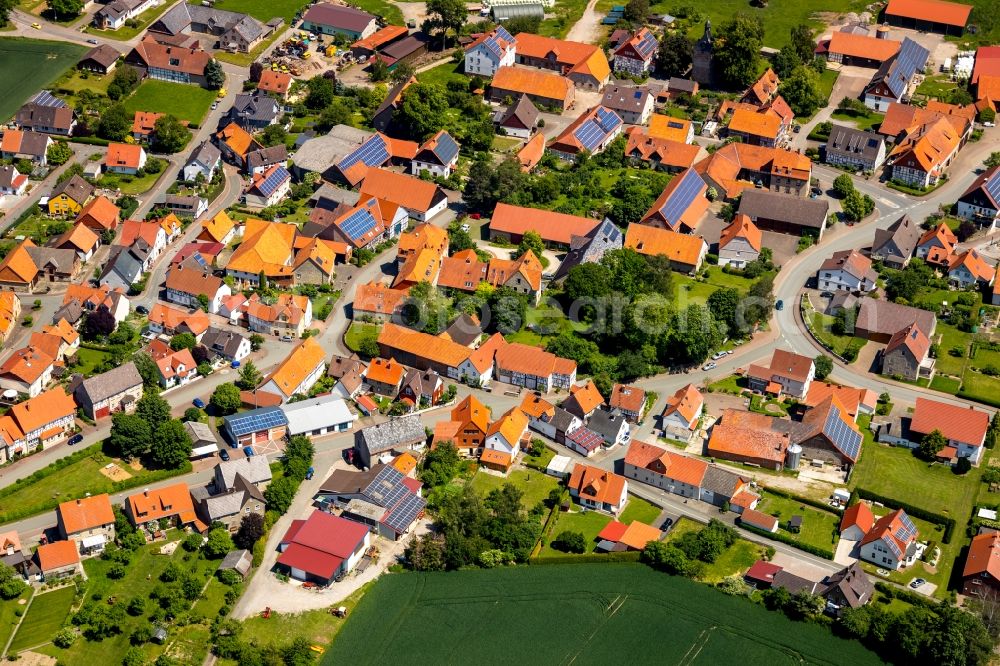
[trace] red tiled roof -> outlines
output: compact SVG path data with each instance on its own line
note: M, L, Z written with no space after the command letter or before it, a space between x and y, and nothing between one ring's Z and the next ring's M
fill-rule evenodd
M899 50L901 43L897 41L877 38L865 35L837 31L832 34L828 48L829 52L856 58L862 58L882 62L889 59Z
M620 501L627 482L624 477L602 469L578 462L574 468L568 484L569 489L576 489L581 497L594 501L617 506Z
M915 406L910 426L911 431L920 435L925 435L937 430L947 439L975 446L982 445L990 422L990 415L971 406L963 407L926 398L918 397Z
M277 563L293 568L302 570L309 574L326 579L330 578L337 572L344 560L349 559L364 539L369 530L367 526L316 509L305 521L295 521L282 540L282 544L288 544L287 548L278 556Z
M875 520L874 516L869 506L863 502L860 502L847 508L844 513L840 525L840 531L843 532L847 529L856 525L861 529L862 533L867 534L871 529L874 524Z
M714 426L707 448L709 455L725 458L731 456L750 458L768 461L779 465L783 464L790 441L789 434L773 429L773 417L752 412L732 409L726 409L723 414L722 420Z
M108 493L103 493L98 495L81 498L65 502L59 504L57 511L62 520L65 532L69 535L104 525L114 523L115 519Z
M597 220L539 209L516 206L498 202L489 224L490 231L519 235L532 231L537 231L544 241L564 245L569 245L573 236L585 236L599 224Z
M640 413L645 402L646 394L644 390L639 387L621 384L614 384L609 402L609 406L631 412Z
M968 21L973 6L939 0L890 0L884 12L887 15L955 26L964 28Z
M988 574L995 580L1000 581L1000 533L992 532L978 535L972 539L963 571L963 577L977 576Z
M76 542L72 541L57 541L45 544L39 546L36 552L40 568L43 573L56 570L64 567L80 563L80 556Z
M745 577L755 581L770 583L772 582L775 574L783 570L783 567L764 560L758 560L751 566L745 575Z

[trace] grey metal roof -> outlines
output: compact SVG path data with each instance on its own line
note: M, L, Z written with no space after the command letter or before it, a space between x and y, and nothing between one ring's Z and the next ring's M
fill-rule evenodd
M706 469L704 476L701 483L701 487L728 498L733 496L737 482L743 477L715 465L709 465Z
M588 424L588 427L602 436L606 442L615 442L623 424L627 424L627 420L621 413L616 411L612 412L601 409L597 409L592 415Z
M366 141L372 137L374 133L344 125L339 125L333 128L326 135L313 138L304 143L292 156L292 161L298 169L315 172L322 172L331 167L362 145Z
M878 254L902 261L910 257L913 253L922 234L921 228L908 217L910 216L904 214L886 229L876 229L872 251L872 255Z
M356 433L356 437L359 449L367 450L369 454L378 454L402 446L409 446L415 443L423 442L426 438L424 427L417 415L409 415L364 428Z
M161 32L171 35L175 35L179 34L189 27L191 23L191 16L188 11L191 6L184 2L175 5L150 26L149 30L155 32Z
M205 141L198 146L192 153L188 160L187 164L197 163L209 167L217 165L221 158L221 153L218 147L209 141Z
M107 372L86 379L77 390L77 395L87 395L92 405L132 388L142 385L143 381L133 361L129 361Z
M280 106L276 100L268 94L258 91L251 93L242 93L238 94L230 111L230 116L237 120L246 120L258 122L273 122L281 113Z
M328 394L318 397L281 405L280 409L284 412L288 422L288 430L291 435L301 434L352 422L356 418L341 398L332 394Z
M824 227L829 209L829 201L825 199L815 199L754 189L748 189L743 192L738 213L747 215L754 221L763 218L820 230Z
M266 454L234 459L218 463L215 469L215 477L220 490L229 490L235 487L237 476L241 476L252 484L256 484L271 481L272 475Z
M277 144L277 145L253 151L247 154L247 168L250 170L275 164L283 164L287 162L288 158L287 147L283 144Z
M245 548L240 550L235 550L230 552L224 557L219 566L219 570L235 570L245 576L252 566L252 554Z

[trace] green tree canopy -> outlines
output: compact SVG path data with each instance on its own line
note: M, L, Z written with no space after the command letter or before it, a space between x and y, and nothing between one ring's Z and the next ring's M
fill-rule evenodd
M189 459L192 449L192 442L183 425L179 420L173 419L160 424L154 431L150 451L150 457L157 466L164 469L178 469Z
M183 149L189 140L191 135L189 131L175 116L168 114L158 118L154 125L154 147L161 152L171 154L179 152Z
M147 452L152 442L152 426L138 414L128 414L120 412L112 415L112 425L109 438L111 448L119 453L123 458L130 459L139 458Z
M393 120L406 131L408 138L418 141L423 141L442 128L445 120L444 115L449 107L446 91L440 84L418 83L409 87L403 95L402 102L394 113Z
M764 27L760 18L740 12L721 26L714 54L723 82L728 86L736 88L746 87L753 83L757 78L761 62L760 50L763 45Z
M232 383L226 382L216 387L210 399L210 404L216 411L220 415L227 415L235 413L241 405L240 392L236 385Z

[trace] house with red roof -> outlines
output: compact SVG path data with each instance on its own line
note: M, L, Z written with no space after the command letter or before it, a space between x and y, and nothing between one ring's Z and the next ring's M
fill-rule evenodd
M884 11L884 19L888 24L903 28L955 36L961 36L968 22L972 9L972 5L940 0L890 0Z
M766 469L779 470L785 465L790 441L790 433L776 428L773 417L748 411L733 409L725 409L721 419L714 425L707 447L707 454L716 458L755 465Z
M742 525L751 527L771 533L778 532L779 523L778 519L774 516L753 509L747 508L741 514L739 520Z
M568 485L571 497L578 501L581 505L596 510L617 515L621 512L628 500L628 482L626 478L617 474L592 466L578 463L574 468L569 480Z
M750 567L744 576L745 580L759 589L770 588L774 581L774 576L779 572L783 570L782 566L763 560L758 560Z
M689 384L680 389L668 398L664 410L661 415L661 423L664 435L668 437L675 437L683 441L688 441L694 431L698 429L700 418L704 404L704 397L694 384Z
M873 268L872 260L855 249L850 249L834 253L822 263L817 272L817 283L820 289L828 291L869 292L875 290L878 275Z
M104 171L130 175L134 175L146 165L147 155L142 146L135 144L112 143L108 147L104 162Z
M859 501L857 504L849 507L844 511L840 525L840 535L842 539L854 541L860 541L872 528L875 522L875 518L868 504Z
M316 509L306 520L294 520L280 542L277 564L288 570L291 577L299 581L316 583L325 586L341 578L353 570L370 546L370 532L368 526Z
M948 440L949 447L954 447L954 457L968 457L972 464L976 465L981 461L986 434L990 423L991 415L972 406L963 407L926 398L918 397L912 416L909 429L911 442L918 442L925 436L937 430Z
M719 266L731 266L738 269L742 269L759 258L762 247L762 232L746 214L737 214L732 223L721 231L718 248Z
M1000 533L992 532L980 534L972 539L968 552L962 575L962 595L984 599L997 599L1000 595Z
M160 384L165 388L169 388L186 383L197 376L197 365L189 349L180 349L155 361L160 375Z
M987 261L976 249L969 249L952 257L947 272L949 283L960 289L966 289L973 286L980 287L987 287L993 284L996 273L996 267Z
M901 377L910 381L915 381L922 377L930 377L933 373L934 359L929 357L930 341L917 324L913 323L893 335L882 354L882 375L892 377Z
M917 545L918 530L902 508L880 517L860 541L860 558L885 569L894 570L913 564L919 555Z
M75 541L53 541L39 546L35 554L36 559L43 578L47 583L63 578L71 577L79 574L81 570L79 553Z
M573 236L586 236L599 225L599 221L588 218L538 209L516 206L504 203L498 203L494 211L489 224L490 240L501 240L514 244L519 244L525 233L532 230L538 233L548 248L570 247Z
M621 384L614 384L608 404L612 410L617 410L631 422L637 422L643 413L646 399L646 392L642 389L636 386Z
M778 395L785 393L798 399L804 399L815 374L815 367L812 359L789 351L779 349L774 351L770 364L766 366L751 364L747 372L747 377L751 390Z
M633 521L627 525L616 520L611 520L596 537L600 542L596 549L610 552L633 551L642 551L649 542L659 541L662 536L661 530L640 521Z

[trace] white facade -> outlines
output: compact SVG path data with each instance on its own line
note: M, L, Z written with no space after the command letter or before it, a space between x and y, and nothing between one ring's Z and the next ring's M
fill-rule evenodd
M105 164L105 171L110 172L131 175L137 174L138 170L144 168L147 161L147 152L140 147L138 164L136 166L126 165L111 165Z
M738 269L744 269L747 264L757 260L759 257L759 253L745 238L737 237L728 243L724 248L720 248L718 257L718 262L720 266L731 266Z
M616 515L621 512L628 500L628 481L624 481L622 491L620 497L613 503L608 503L596 501L580 496L577 488L570 488L571 497L576 500L583 506L592 509Z
M194 160L185 165L183 169L183 177L185 181L192 182L196 180L200 172L206 181L210 181L214 174L215 170L219 165L221 158L211 165L203 163L199 160Z
M970 204L962 201L958 201L957 206L957 215L964 219L980 221L985 219L990 221L989 228L996 228L1000 223L1000 210L993 208L983 207Z
M197 296L183 291L167 288L165 295L167 301L193 308L201 307ZM206 294L209 298L208 312L211 314L218 314L221 306L221 301L232 294L231 288L227 285L222 283L214 295L210 294Z
M487 78L492 78L499 67L515 65L516 48L512 43L508 45L499 58L483 43L471 48L465 53L464 72L468 75L477 75Z
M29 398L33 398L39 395L47 384L51 381L53 368L52 363L32 382L28 383L11 376L5 377L0 377L0 389L7 390L11 389L23 394L27 394Z
M420 161L415 159L411 163L411 174L418 176L425 170L433 176L449 178L458 162L458 155L456 154L455 158L449 163L444 165L436 163Z
M843 269L822 269L817 272L817 277L818 285L821 290L836 291L848 291L853 292L858 291L867 292L875 289L876 285L863 276L858 277Z

